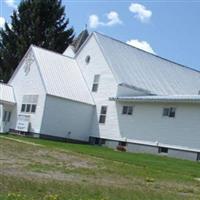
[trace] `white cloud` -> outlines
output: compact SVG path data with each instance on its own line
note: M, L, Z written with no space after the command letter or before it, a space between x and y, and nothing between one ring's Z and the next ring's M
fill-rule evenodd
M17 7L16 0L4 0L7 5L12 8L16 9Z
M129 11L130 11L135 14L134 16L142 22L148 22L152 15L152 11L147 9L146 8L144 5L136 3L132 3L129 7Z
M1 17L0 18L0 28L4 28L5 22L5 18Z
M89 17L89 21L88 24L89 22L89 27L93 28L97 28L100 24L99 17L97 15L93 14L94 15L90 15Z
M111 26L117 24L122 24L122 22L119 17L119 14L117 12L113 11L109 12L111 13L106 14L106 15L108 19L108 22L104 25Z
M97 28L99 26L112 26L118 24L122 24L122 22L119 17L119 14L117 12L113 11L110 12L106 14L107 22L104 22L100 21L98 16L94 14L89 16L89 21L88 21L90 29L91 28Z
M127 41L127 45L128 43L130 45L138 48L153 54L156 54L152 47L151 46L147 41L141 41L136 39L132 39L132 40Z

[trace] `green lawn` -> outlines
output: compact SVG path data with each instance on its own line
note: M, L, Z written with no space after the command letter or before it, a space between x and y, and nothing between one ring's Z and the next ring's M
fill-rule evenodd
M135 200L139 199L144 200L176 200L200 200L200 163L145 154L138 154L118 152L108 148L96 146L75 144L16 136L9 135L0 137L0 160L1 164L0 177L0 200L8 200L12 199L23 200L87 200L122 200L126 199Z

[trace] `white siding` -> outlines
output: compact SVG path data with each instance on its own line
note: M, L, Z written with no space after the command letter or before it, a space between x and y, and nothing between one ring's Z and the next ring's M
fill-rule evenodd
M45 110L43 118L41 130L41 134L44 134L53 136L78 140L88 141L91 133L91 127L93 116L94 108L95 107L90 105L78 102L52 96L47 95L46 100L45 106Z
M186 147L193 149L200 149L200 104L192 104L176 103L172 104L150 103L117 103L118 116L120 129L122 135L125 138L132 140L146 141L165 144L170 146L170 145ZM176 107L176 118L163 117L162 115L164 107ZM121 115L123 105L134 105L133 115Z
M41 122L43 113L45 97L45 91L36 62L34 61L30 67L30 71L26 76L24 70L25 63L23 61L20 65L17 70L17 72L10 81L9 84L12 85L14 90L17 104L16 111L16 112L12 114L15 115L14 119L13 119L11 128L15 130L18 115L21 114L21 109L22 99L24 95L39 95L38 99L37 110L36 108L36 113L32 114L28 114L26 115L30 115L31 125L32 129L30 131L37 133L41 132L40 131Z
M107 105L107 115L105 124L99 124L99 133L98 130L98 121L94 122L93 136L105 138L114 138L116 139L121 138L118 126L118 122L116 110L114 102L108 100L109 97L116 96L117 90L117 84L109 67L98 45L94 36L94 34L88 41L82 50L81 50L76 58L78 64L86 81L90 91L91 91L94 79L94 75L99 74L100 76L98 91L96 92L92 92L93 97L97 108L97 113L96 120L98 120L100 111L102 105ZM88 55L91 57L90 62L86 65L85 59Z

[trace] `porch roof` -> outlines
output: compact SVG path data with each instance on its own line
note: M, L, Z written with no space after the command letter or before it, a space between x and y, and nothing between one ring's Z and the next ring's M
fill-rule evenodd
M7 84L1 83L0 84L0 103L3 104L16 104L16 102L14 92L13 87Z

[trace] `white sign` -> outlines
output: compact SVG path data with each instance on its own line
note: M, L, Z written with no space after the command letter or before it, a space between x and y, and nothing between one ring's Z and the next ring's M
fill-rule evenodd
M30 119L30 116L24 115L19 115L18 118L16 128L17 131L28 132Z

